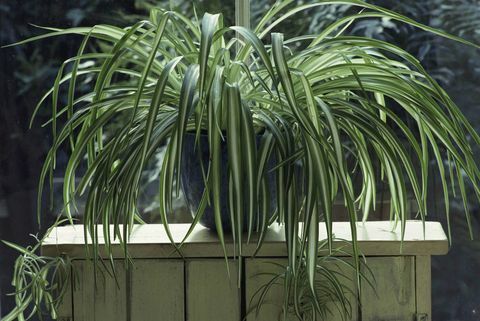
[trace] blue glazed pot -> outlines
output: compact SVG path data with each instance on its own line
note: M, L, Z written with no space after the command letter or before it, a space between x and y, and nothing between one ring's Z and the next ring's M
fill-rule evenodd
M185 136L182 155L181 174L181 187L186 200L187 206L194 217L199 206L204 189L204 179L202 174L201 161L206 172L209 162L209 155L208 136L202 133L198 141L201 147L200 152L198 146L195 150L195 133L187 133ZM224 231L228 232L232 231L228 206L228 159L227 144L225 141L221 143L221 185L222 187L220 201L222 217L222 224ZM277 202L277 196L275 180L275 174L272 172L267 174L267 178L270 194L270 206L271 212L267 217L271 217L276 210ZM207 205L204 214L200 220L200 224L210 229L216 230L214 217L213 206ZM272 156L267 164L267 172L276 166ZM248 227L248 216L245 214L243 222L245 231ZM257 135L256 142L259 147L262 135ZM255 215L253 224L256 225L257 217Z

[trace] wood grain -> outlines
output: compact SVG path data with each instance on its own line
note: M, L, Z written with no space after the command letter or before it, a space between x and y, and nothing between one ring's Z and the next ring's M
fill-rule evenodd
M272 280L273 276L283 272L283 269L273 264L285 265L288 261L285 259L263 259L245 259L245 300L248 314L247 315L247 321L270 321L281 320L283 313L283 305L284 291L281 282L275 283L267 293L263 300L263 303L257 311L259 296L263 286ZM274 275L266 275L265 272L270 273Z
M74 321L123 321L184 321L184 264L182 260L146 259L141 259L126 268L124 260L115 260L116 279L109 274L103 266L98 265L97 280L95 285L93 265L90 261L80 260L74 261L74 269L77 275L77 281L73 291L74 305Z
M263 246L256 258L251 258L255 242L244 249L244 290L239 290L237 282L238 265L230 260L230 279L227 273L222 249L215 234L199 225L182 247L185 261L175 252L162 227L158 225L144 225L135 227L130 243L130 251L134 264L127 269L123 258L123 249L117 244L113 244L117 282L100 264L95 285L92 263L84 259L83 226L67 226L54 229L42 248L43 255L69 254L74 259L73 267L75 282L59 311L59 320L64 321L90 321L163 321L194 321L213 320L240 321L243 310L251 307L250 300L259 288L272 278L264 273L282 272L280 268L265 262L286 263L286 252L283 226L274 225L269 229ZM422 314L431 316L431 290L430 255L445 254L448 250L448 242L440 223L426 222L424 235L422 221L408 221L402 251L400 247L402 241L400 228L389 222L376 222L358 223L357 228L359 249L368 258L367 262L377 280L374 290L362 282L361 301L361 315L359 315L354 293L351 298L353 305L351 320L377 321L411 320ZM275 321L281 316L283 304L283 285L277 285L266 297L266 301L257 318L254 313L247 316L247 321ZM338 222L334 224L334 233L337 238L350 239L350 224ZM188 230L189 224L175 224L171 226L175 241L180 241ZM227 254L232 255L234 246L227 239ZM327 321L341 320L339 313L333 313ZM324 225L321 224L321 237L325 236ZM338 242L335 246L345 246L345 242ZM349 281L354 279L353 270Z
M91 262L82 260L74 261L74 273L77 273L78 280L74 286L73 294L74 306L74 321L104 321L108 320L123 321L127 321L127 316L126 283L125 285L126 271L123 260L116 261L115 266L118 284L108 273L106 269L98 264L97 278L95 283L94 276L94 269Z
M362 285L361 300L362 321L399 321L414 320L416 312L415 283L415 264L414 257L410 256L404 256L400 257L371 257L367 258L367 263L373 274L376 280L374 290L366 284Z
M373 221L357 224L357 230L359 250L365 255L372 256L401 255L439 255L448 253L448 241L440 223L436 222L425 222L425 235L421 221L408 221L406 227L403 243L403 248L401 249L402 240L400 228L400 224L395 225L387 221ZM129 242L129 253L132 258L166 258L181 257L174 250L166 234L162 225L154 224L136 226ZM42 248L42 254L49 256L57 256L65 253L71 257L80 258L85 256L83 225L56 227L44 242ZM223 257L223 250L215 233L198 225L182 247L183 257ZM287 255L284 228L274 223L269 229L262 247L257 254L258 257L281 257ZM334 222L333 232L338 239L351 240L350 224L346 222ZM189 224L172 224L171 228L174 240L180 242L189 228ZM123 248L118 244L112 244L113 257L121 258L124 256ZM245 257L252 256L256 248L256 242L252 241L249 246L245 246L243 253ZM232 257L234 248L231 241L227 239L227 254ZM320 223L320 239L326 238L325 224ZM99 235L99 243L103 244L103 236ZM343 246L344 242L338 242L333 246ZM104 249L100 245L100 253L105 255Z
M73 319L73 315L72 294L72 286L73 282L72 273L72 267L69 272L70 273L66 291L64 296L61 301L57 311L58 317L58 321L72 321Z
M260 309L257 310L259 299L264 286L270 282L274 276L284 272L284 270L281 266L287 265L287 259L260 258L258 259L247 259L245 268L246 272L245 278L246 282L245 289L245 297L248 312L247 321L268 321L283 320L284 308L284 292L282 280L274 283L263 299ZM346 277L338 275L338 279L345 288L351 289L354 293L346 295L351 304L351 317L346 320L358 320L358 308L354 283L355 277L355 272L342 264L330 262L323 265L327 268L340 273ZM331 321L344 321L344 317L340 311L338 302L331 302L326 305L331 312L328 315L326 320ZM298 319L291 312L287 316L287 320L296 320ZM317 315L317 319L322 320L321 316ZM348 257L344 260L350 260Z
M416 256L415 259L415 272L416 294L416 298L418 319L421 320L422 316L426 320L430 320L432 316L431 305L432 301L431 284L431 256Z
M186 291L187 313L187 321L223 320L224 321L241 321L241 307L240 290L237 284L238 268L238 261L229 260L229 265L230 277L228 276L225 261L217 259L199 259L195 260L188 260L186 263Z
M130 285L127 292L127 301L129 305L130 321L184 321L184 262L180 260L152 259L140 259L134 261L132 268L131 266L129 281Z

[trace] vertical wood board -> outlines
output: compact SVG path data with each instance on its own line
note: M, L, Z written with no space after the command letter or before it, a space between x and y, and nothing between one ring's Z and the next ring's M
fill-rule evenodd
M282 268L274 264L284 265L287 264L287 259L266 259L259 258L255 259L245 259L245 294L247 317L247 321L273 321L280 320L283 315L283 305L284 293L283 286L281 281L272 283L270 289L262 299L262 304L258 307L259 301L265 285L272 280L275 274L283 273ZM273 275L267 275L263 273L270 273Z
M417 315L419 320L431 320L432 315L431 306L432 297L431 288L431 256L415 256L415 272L416 294Z
M414 257L410 256L399 256L397 257L367 257L367 264L373 273L375 278L374 289L364 283L362 284L361 301L362 321L397 321L414 320L416 312L415 281L415 266Z
M241 321L241 307L240 290L237 285L238 267L238 261L229 260L230 278L228 276L225 260L221 259L193 259L186 261L186 299L187 321L194 321L218 320L227 321Z
M117 279L110 275L102 265L98 264L97 281L95 286L93 265L90 261L74 261L74 269L77 279L75 283L73 294L74 302L74 321L184 321L184 276L183 261L179 260L153 259L137 259L127 270L124 260L115 260L115 267ZM108 268L109 262L105 262Z
M68 282L66 286L65 294L61 301L57 311L58 317L58 321L71 321L73 320L73 316L72 293L72 285L73 281L72 276L72 268L70 268L69 273L69 278Z
M245 276L246 283L245 288L245 292L247 309L250 313L247 316L247 321L268 321L283 320L284 300L283 278L271 284L270 288L263 297L261 305L257 312L258 304L266 285L278 274L283 273L284 269L281 266L287 265L287 259L255 258L257 259L246 259ZM328 262L325 267L333 271L339 272L338 279L345 287L350 289L354 292L346 294L352 306L351 311L352 314L350 320L358 320L358 308L354 286L355 272L338 263ZM331 302L326 305L330 312L327 317L327 321L343 321L342 313L340 313L338 303ZM298 320L290 311L286 320Z
M129 307L130 316L129 321L184 321L184 264L182 260L152 259L143 259L139 260L135 260L131 268L129 278L129 287L127 287L127 303Z
M77 279L74 283L73 297L74 299L74 321L127 321L126 278L126 270L124 260L115 261L115 267L118 283L107 272L106 268L99 263L97 266L97 272L96 285L94 278L94 270L92 262L83 260L74 261L74 273ZM104 262L108 266L109 262Z

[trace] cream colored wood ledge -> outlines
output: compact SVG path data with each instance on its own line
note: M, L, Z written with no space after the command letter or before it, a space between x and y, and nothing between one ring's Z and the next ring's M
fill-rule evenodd
M406 227L402 250L400 226L387 221L372 221L364 223L357 223L357 230L359 249L365 256L416 255L442 255L448 253L448 241L440 222L425 222L425 235L421 221L408 221ZM132 258L161 258L178 257L165 232L163 225L159 224L136 225L129 241L129 253ZM83 225L74 225L55 228L46 239L42 247L42 255L57 256L61 254L66 254L74 258L85 258L84 237ZM223 252L216 234L205 228L198 225L182 247L182 253L184 257L223 257ZM269 229L262 247L257 256L262 257L282 257L287 255L283 226L275 225ZM334 236L339 239L351 240L350 224L346 222L335 222L333 226ZM175 241L180 242L185 235L190 225L186 224L172 224L171 229ZM256 243L253 241L245 246L243 256L249 256L253 255ZM115 257L119 258L123 257L123 249L116 241L112 248ZM233 254L233 245L231 240L227 240L227 252L229 256ZM325 237L326 233L324 224L320 224L320 235ZM104 243L102 232L99 238L100 245ZM336 242L334 246L346 246L341 242Z

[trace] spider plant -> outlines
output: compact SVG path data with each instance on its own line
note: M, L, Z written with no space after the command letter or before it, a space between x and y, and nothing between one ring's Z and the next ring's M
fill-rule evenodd
M283 305L279 316L272 316L278 320L290 320L296 316L300 320L323 320L336 314L343 320L352 320L353 306L351 299L358 299L356 288L351 286L355 284L352 277L356 272L355 266L350 259L341 258L349 256L348 248L352 245L345 240L336 239L342 246L333 249L331 255L327 255L318 257L315 270L316 278L314 288L314 295L318 301L312 300L312 292L309 285L306 270L306 261L302 260L299 264L298 274L295 281L289 280L292 276L288 267L278 262L264 262L268 266L263 273L258 273L254 278L264 278L266 282L258 288L252 296L248 306L247 315L254 314L257 318L263 307L268 303L270 294L274 296L276 291L285 291ZM374 276L365 259L360 261L363 272L359 275L367 285L374 289ZM327 250L328 242L324 240L319 243L319 251ZM288 291L289 283L293 283L292 290Z
M136 208L142 171L161 146L166 146L159 182L160 217L172 241L167 215L180 188L186 133L195 134L196 152L208 150L209 158L200 164L203 181L203 193L189 233L204 215L206 208L212 208L217 233L226 255L223 222L229 219L237 255L241 257L244 244L254 241L259 249L269 225L274 221L284 225L288 252L288 292L301 276L305 276L313 302L318 302L315 290L320 223L326 224L328 249L333 250L333 201L340 197L348 210L352 236L351 250L355 269L359 270L359 256L356 239L356 222L366 220L376 201L376 182L383 180L388 188L392 206L392 218L405 233L408 194L418 203L418 217L425 221L429 159L434 156L443 189L449 223L449 189L458 190L466 206L465 181L473 183L476 197L480 196L478 184L479 172L472 153L473 144L480 144L480 138L447 94L424 69L417 59L401 48L384 41L343 34L352 24L361 19L388 18L472 46L476 45L383 8L357 0L333 0L295 6L293 0L277 1L264 15L253 30L238 26L224 27L221 14L205 14L201 21L192 20L177 12L152 8L149 18L126 28L104 25L63 29L46 28L49 32L17 44L63 35L83 36L77 55L65 61L60 67L53 86L40 101L34 113L49 100L53 142L45 161L39 184L39 203L44 185L56 168L56 154L61 149L71 149L63 186L64 215L72 222L77 197L85 195L84 226L93 243L91 255L98 258L98 230L103 225L107 254L113 241L118 239L128 257L128 239L134 224L142 221ZM359 11L338 19L319 32L288 39L272 31L283 22L307 10L346 3ZM269 175L272 171L275 175L276 209L271 217ZM74 88L86 78L95 80L90 92L77 96ZM228 163L221 163L221 148L227 145ZM221 201L227 199L229 216L222 216ZM67 96L68 105L59 107L58 96L63 93ZM448 179L443 161L446 157L450 162ZM361 177L361 187L354 184L352 175ZM221 181L222 172L228 176L227 187ZM77 169L84 163L88 170L80 174ZM267 170L267 163L275 161L275 168ZM470 225L470 216L466 207L466 222ZM108 225L114 225L113 234L108 231ZM180 253L182 244L173 244ZM113 133L109 133L113 123L117 124Z
M28 320L35 316L39 316L40 320L43 320L42 313L45 312L53 319L57 319L59 308L71 282L72 272L73 266L69 257L48 257L37 254L42 244L44 238L40 239L34 236L37 241L33 246L24 247L8 242L2 241L8 246L20 253L15 262L12 282L15 292L11 294L15 297L16 307L1 319L3 321L24 320ZM52 229L60 224L65 223L61 220L57 220L47 231L45 236L49 234Z

